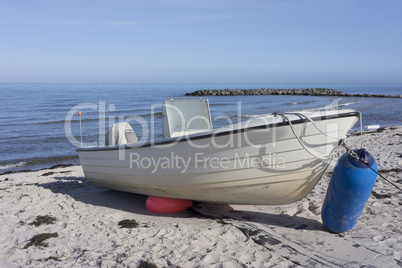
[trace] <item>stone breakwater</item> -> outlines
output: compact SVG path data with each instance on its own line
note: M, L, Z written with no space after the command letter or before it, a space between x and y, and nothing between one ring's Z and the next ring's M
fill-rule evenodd
M186 96L225 96L248 95L295 95L318 96L334 96L357 97L370 97L393 98L402 98L402 95L394 95L372 94L351 94L340 92L342 91L326 88L311 88L289 89L270 89L262 88L260 89L212 89L198 90L190 93L186 93Z

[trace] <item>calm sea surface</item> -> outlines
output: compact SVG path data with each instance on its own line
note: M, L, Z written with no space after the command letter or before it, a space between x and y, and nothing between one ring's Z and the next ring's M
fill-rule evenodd
M80 124L77 112L79 108L82 112L82 125L83 143L88 144L95 144L104 139L104 133L109 125L122 119L129 120L140 139L148 140L152 138L156 140L162 138L162 102L169 97L183 97L186 93L201 89L216 89L233 88L244 89L271 88L297 88L324 87L340 90L345 93L364 93L394 95L402 95L402 84L10 84L0 83L0 173L12 170L37 169L58 164L78 163L75 145L70 142L67 136L73 137L79 144L80 140ZM214 128L249 119L254 116L280 112L323 108L329 105L337 105L358 110L363 113L363 125L398 126L402 125L402 99L388 98L331 97L299 96L208 96ZM154 121L154 134L151 130L151 121ZM144 124L150 128L144 130ZM239 105L242 109L239 115ZM358 123L354 129L358 129Z

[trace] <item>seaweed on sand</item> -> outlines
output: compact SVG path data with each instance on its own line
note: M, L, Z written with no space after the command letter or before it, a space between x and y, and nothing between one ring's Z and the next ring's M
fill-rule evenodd
M155 264L149 261L145 261L143 260L139 263L138 268L157 268L159 267Z
M37 227L41 225L48 224L53 224L57 219L54 217L47 215L43 216L37 216L35 220L32 222L28 224Z
M29 241L29 243L25 245L24 249L26 249L31 246L34 246L41 247L39 246L46 247L48 246L48 243L44 241L46 240L53 237L58 237L58 233L56 232L54 233L44 233L33 236Z
M123 220L118 223L118 225L122 228L138 228L139 226L139 225L135 220L131 220L125 219L127 220Z

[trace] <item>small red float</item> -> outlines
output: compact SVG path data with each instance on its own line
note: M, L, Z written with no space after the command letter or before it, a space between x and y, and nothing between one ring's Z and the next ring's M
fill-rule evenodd
M176 199L164 197L161 197L149 196L146 201L146 207L148 211L155 213L172 213L184 211L191 207L192 207L193 203L191 200L180 199Z

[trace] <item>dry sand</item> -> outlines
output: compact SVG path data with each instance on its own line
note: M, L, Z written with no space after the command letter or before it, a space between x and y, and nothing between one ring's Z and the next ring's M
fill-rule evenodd
M320 216L321 209L330 177L331 167L316 188L305 199L289 205L279 206L223 205L198 203L189 211L166 215L159 215L148 212L145 207L145 196L95 188L85 180L80 165L58 169L0 175L0 198L1 202L0 217L1 228L0 233L0 267L139 267L157 267L170 266L193 267L283 267L305 266L334 267L402 267L402 193L379 178L358 222L352 230L342 234L331 233L323 226ZM401 185L402 147L401 139L402 131L402 127L364 133L365 146L376 158L380 170L388 178ZM351 135L346 142L352 148L359 148L360 136Z

